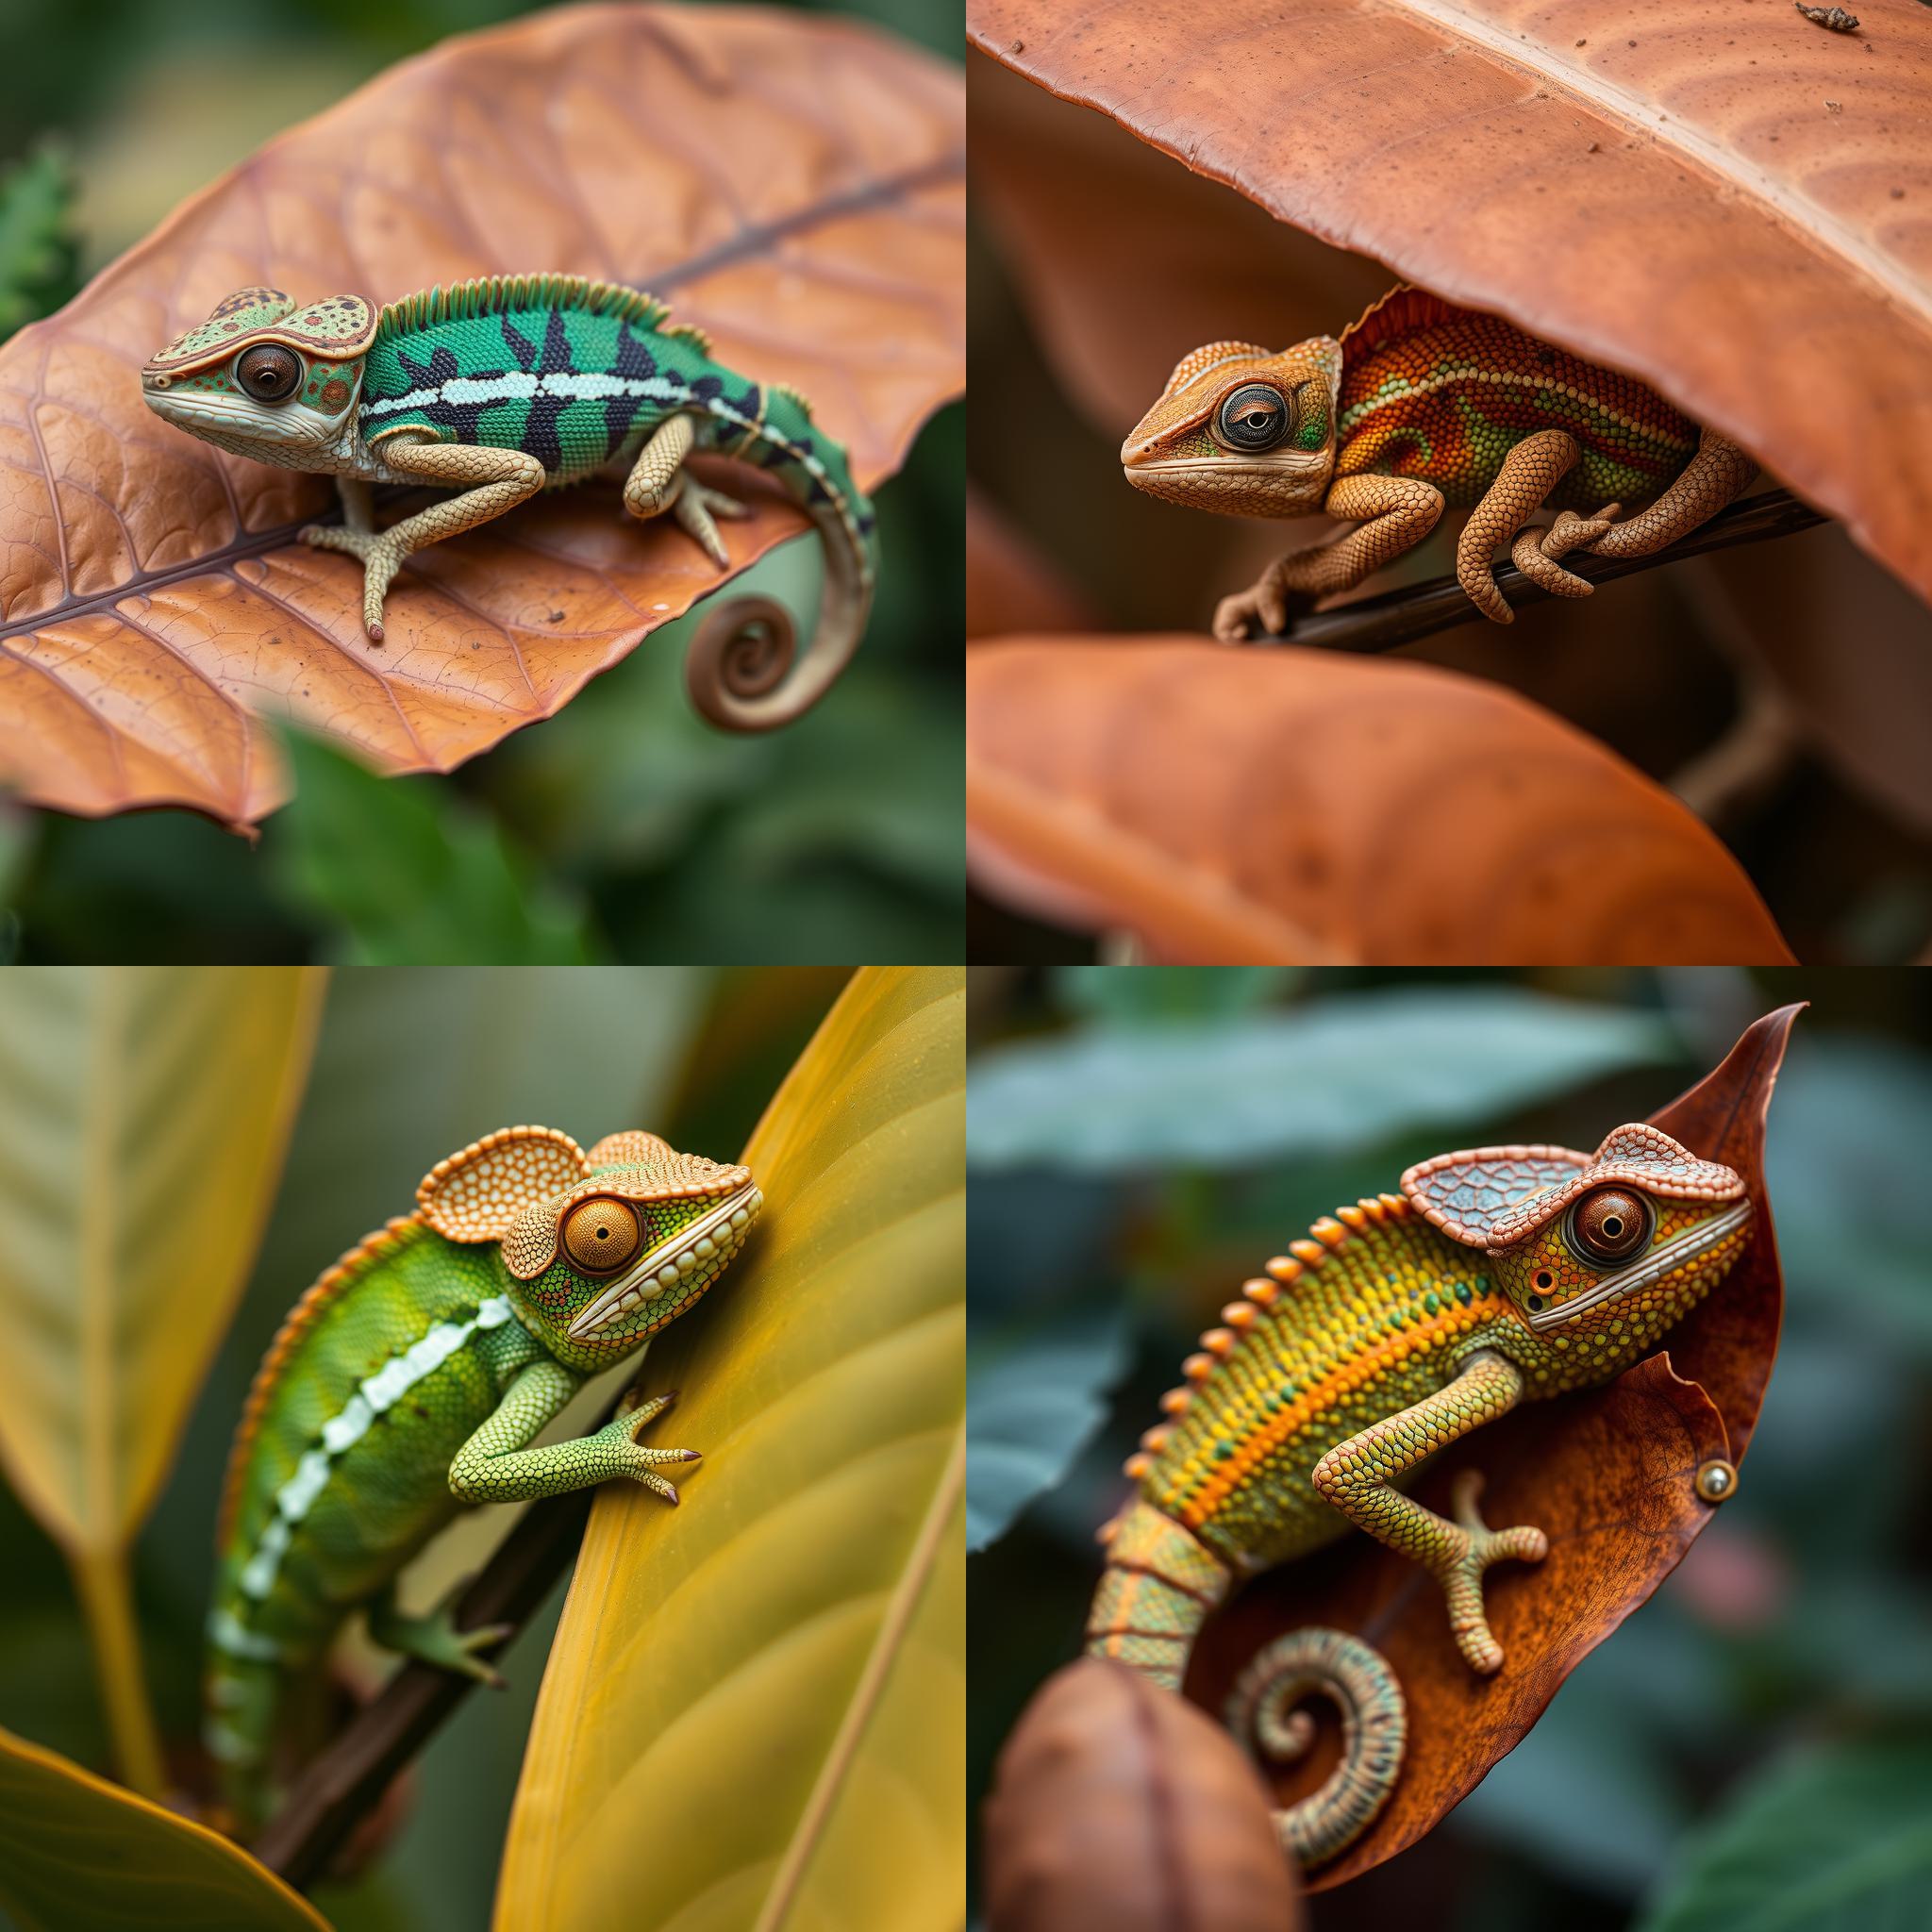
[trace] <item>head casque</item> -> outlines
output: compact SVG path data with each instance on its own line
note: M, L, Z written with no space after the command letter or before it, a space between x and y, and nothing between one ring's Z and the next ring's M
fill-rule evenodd
M763 1203L749 1169L680 1153L657 1136L633 1130L608 1136L584 1153L569 1136L543 1127L520 1127L489 1137L433 1170L418 1190L419 1211L433 1228L454 1241L497 1241L509 1292L557 1357L575 1369L599 1369L630 1352L697 1300L720 1275L742 1244Z
M1641 1356L1724 1275L1746 1245L1753 1208L1741 1174L1719 1163L1701 1159L1657 1127L1632 1123L1611 1132L1593 1156L1553 1146L1512 1146L1457 1152L1421 1163L1403 1175L1403 1191L1424 1216L1452 1239L1486 1250L1496 1283L1507 1296L1527 1334L1507 1352L1543 1378L1600 1380Z
M145 402L165 420L231 453L296 469L327 473L352 473L364 466L357 437L357 409L365 356L378 321L367 301L357 295L335 295L302 308L284 291L258 286L227 296L202 325L182 334L152 358L141 373Z
M1222 341L1196 349L1177 365L1161 395L1124 442L1121 457L1126 479L1138 489L1174 503L1227 514L1284 517L1318 512L1331 482L1335 459L1336 412L1344 359L1339 341L1319 336L1278 354L1251 343Z

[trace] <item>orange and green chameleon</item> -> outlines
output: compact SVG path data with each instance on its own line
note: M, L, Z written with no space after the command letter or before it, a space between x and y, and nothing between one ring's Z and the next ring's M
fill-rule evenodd
M1539 1527L1487 1528L1478 1513L1479 1474L1465 1470L1452 1491L1453 1521L1402 1493L1426 1457L1523 1402L1605 1384L1640 1360L1725 1276L1750 1240L1753 1203L1739 1173L1693 1155L1656 1126L1621 1125L1591 1155L1548 1144L1451 1152L1408 1169L1399 1191L1340 1208L1245 1286L1162 1403L1167 1415L1126 1466L1140 1494L1104 1532L1108 1560L1090 1615L1086 1646L1178 1690L1202 1623L1241 1580L1361 1529L1422 1565L1442 1587L1450 1633L1472 1670L1492 1674L1504 1659L1485 1616L1483 1572L1497 1560L1540 1561L1548 1544ZM1385 1661L1358 1638L1312 1627L1279 1638L1248 1665L1228 1699L1228 1726L1274 1757L1296 1757L1313 1741L1313 1720L1295 1706L1312 1692L1329 1697L1343 1714L1343 1760L1315 1794L1274 1814L1284 1847L1304 1865L1335 1857L1372 1824L1397 1780L1407 1739L1402 1691ZM1715 1502L1734 1480L1726 1464L1700 1472L1700 1492Z
M465 1505L534 1499L625 1477L675 1505L679 1495L658 1469L699 1459L695 1451L644 1447L636 1438L675 1395L633 1403L591 1436L530 1446L589 1379L624 1359L702 1296L741 1247L763 1199L749 1170L679 1153L652 1133L620 1131L585 1149L557 1129L521 1125L488 1136L441 1162L419 1184L416 1210L367 1238L321 1276L290 1313L257 1374L232 1450L218 1535L219 1567L208 1627L204 1740L221 1773L224 1826L246 1838L261 1824L298 1738L315 1731L330 1644L346 1618L360 1609L375 1643L486 1681L498 1681L482 1655L510 1633L505 1625L458 1632L447 1607L405 1615L392 1596L396 1574Z
M1514 614L1493 581L1493 553L1506 541L1518 569L1552 595L1582 597L1593 587L1559 563L1574 549L1614 558L1651 555L1707 521L1748 485L1757 464L1742 449L1688 419L1635 378L1588 363L1495 317L1401 286L1336 339L1318 336L1276 354L1256 344L1224 341L1196 349L1176 366L1162 394L1122 445L1125 477L1139 490L1174 503L1231 515L1289 518L1323 513L1358 526L1340 538L1283 557L1250 589L1220 601L1212 629L1224 641L1287 629L1291 595L1324 596L1348 590L1429 535L1446 508L1471 511L1457 545L1457 578L1486 617L1509 624ZM1543 505L1560 512L1547 530L1523 525ZM1650 499L1649 508L1618 523L1624 504Z

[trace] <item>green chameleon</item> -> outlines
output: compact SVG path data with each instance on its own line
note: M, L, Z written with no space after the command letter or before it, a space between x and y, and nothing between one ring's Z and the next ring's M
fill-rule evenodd
M791 641L716 663L695 647L689 675L694 700L714 723L749 731L791 721L824 693L848 660L866 626L877 563L873 508L854 484L843 449L814 427L807 400L784 385L758 384L712 360L708 337L694 325L668 324L665 305L631 289L557 274L476 280L411 295L376 311L360 295L340 294L302 307L277 289L252 287L229 294L204 323L175 339L141 373L145 401L162 418L222 449L260 462L337 476L345 522L304 527L303 541L349 554L363 563L363 621L371 641L383 641L385 596L407 556L491 520L543 489L579 482L611 464L625 473L624 507L639 519L669 512L722 569L729 563L714 518L749 515L743 506L699 482L684 466L693 451L743 459L769 472L820 529L826 567L819 626L804 658L793 660ZM377 483L454 487L463 491L377 532L369 486Z
M1724 1276L1747 1245L1754 1208L1740 1174L1694 1156L1656 1126L1619 1126L1592 1156L1545 1144L1457 1151L1409 1168L1400 1190L1337 1209L1245 1287L1162 1404L1171 1421L1149 1431L1127 1469L1141 1494L1103 1533L1109 1557L1090 1617L1087 1646L1178 1690L1197 1630L1239 1579L1319 1548L1357 1526L1425 1567L1443 1589L1452 1635L1468 1664L1487 1675L1504 1661L1484 1612L1483 1571L1498 1559L1541 1560L1548 1542L1539 1527L1486 1528L1477 1510L1478 1472L1457 1476L1451 1522L1401 1493L1426 1457L1519 1403L1607 1383L1639 1360ZM1284 1847L1305 1865L1333 1857L1367 1829L1395 1784L1407 1742L1402 1692L1383 1658L1357 1639L1330 1629L1302 1629L1275 1641L1246 1667L1227 1704L1229 1727L1278 1758L1301 1755L1315 1733L1298 1700L1321 1691L1343 1712L1343 1761L1316 1793L1274 1815ZM1700 1494L1717 1501L1735 1480L1726 1464L1700 1472Z
M446 1606L425 1615L401 1614L391 1596L396 1574L464 1505L550 1496L624 1475L675 1505L678 1495L658 1466L699 1459L693 1451L641 1447L636 1436L675 1400L670 1393L640 1403L589 1437L528 1447L587 1379L624 1358L700 1298L741 1247L763 1200L748 1170L678 1153L653 1134L622 1131L585 1150L555 1129L524 1125L490 1135L437 1165L419 1186L417 1210L363 1240L306 1291L272 1344L253 1384L231 1454L218 1535L219 1569L208 1630L205 1742L221 1768L225 1824L252 1836L274 1795L277 1745L325 1687L324 1657L341 1622L358 1607L378 1644L491 1682L498 1679L479 1655L509 1634L502 1625L457 1633Z

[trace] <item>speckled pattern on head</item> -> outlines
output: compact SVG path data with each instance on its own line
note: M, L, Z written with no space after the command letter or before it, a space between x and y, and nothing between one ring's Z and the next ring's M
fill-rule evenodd
M680 1154L657 1136L627 1129L584 1150L559 1130L524 1125L488 1135L434 1167L419 1187L419 1208L349 1251L299 1302L262 1361L232 1451L220 1531L220 1567L208 1630L207 1741L221 1764L233 1824L244 1831L258 1820L269 1790L271 1752L291 1682L311 1674L345 1615L364 1607L376 1639L455 1669L487 1674L470 1641L440 1617L400 1617L386 1599L392 1577L462 1504L547 1495L622 1476L675 1504L660 1466L697 1460L694 1451L643 1446L636 1436L672 1399L660 1395L580 1440L528 1447L591 1373L622 1359L706 1292L741 1249L762 1201L748 1170ZM608 1267L590 1256L581 1268L558 1252L558 1229L575 1203L597 1194L634 1206L640 1237ZM508 1236L545 1250L528 1279L511 1271L501 1245Z
M292 297L276 289L252 288L236 291L216 308L206 322L182 334L151 360L150 369L185 370L213 358L228 358L255 341L283 341L297 349L338 360L362 353L374 333L376 322L367 302L358 295L336 295L300 309Z
M1087 1645L1177 1689L1202 1619L1241 1579L1362 1528L1427 1569L1442 1588L1450 1634L1473 1670L1492 1673L1503 1660L1484 1613L1482 1575L1496 1561L1539 1561L1547 1541L1532 1524L1491 1529L1477 1513L1475 1472L1459 1475L1449 1519L1419 1506L1403 1490L1422 1460L1522 1401L1601 1385L1645 1357L1726 1274L1748 1244L1752 1208L1740 1176L1641 1123L1609 1134L1594 1155L1541 1144L1466 1150L1417 1164L1404 1177L1404 1191L1365 1198L1318 1221L1223 1311L1126 1469L1140 1495L1104 1534L1109 1557L1090 1615ZM1230 1722L1287 1757L1307 1746L1313 1725L1287 1716L1281 1684L1331 1694L1348 1719L1343 1764L1319 1792L1276 1815L1284 1844L1305 1864L1334 1856L1374 1821L1400 1768L1400 1694L1381 1659L1339 1633L1296 1632L1244 1674Z

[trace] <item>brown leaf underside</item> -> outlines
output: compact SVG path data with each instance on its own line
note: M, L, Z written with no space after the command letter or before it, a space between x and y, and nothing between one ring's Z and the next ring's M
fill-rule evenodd
M1829 34L1776 4L1688 10L1672 0L1388 1L1297 0L1258 11L1242 0L1097 0L1068 10L1031 0L971 0L971 35L985 51L1066 99L1096 108L1199 173L1228 183L1282 219L1456 300L1502 312L1581 355L1642 375L1693 415L1731 434L1925 597L1932 591L1932 10L1904 5L1868 15L1858 35Z
M968 658L968 821L974 871L988 890L1065 923L1131 931L1152 958L1185 962L1425 963L1788 962L1790 954L1748 879L1711 832L1668 794L1584 734L1497 687L1420 663L1367 660L1289 647L1256 654L1180 638L1010 640L973 646Z
M963 385L962 97L957 73L860 25L752 9L584 7L460 40L401 66L273 143L180 209L48 321L0 346L0 777L36 802L83 813L177 803L243 824L274 808L287 789L263 717L287 719L387 771L447 770L562 706L595 675L806 523L774 490L731 465L712 478L756 500L758 516L725 529L732 569L721 574L667 521L641 526L602 484L552 495L413 559L391 594L387 643L370 646L358 622L359 566L295 545L293 531L332 508L330 482L233 459L160 423L143 406L134 373L156 348L237 287L265 281L304 298L354 290L378 302L473 275L559 270L642 285L712 333L718 357L748 374L804 391L868 488L898 466L924 417Z

